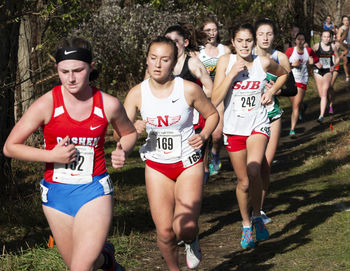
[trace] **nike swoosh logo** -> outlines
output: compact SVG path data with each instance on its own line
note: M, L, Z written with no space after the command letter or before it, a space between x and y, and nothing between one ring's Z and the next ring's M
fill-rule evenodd
M175 100L172 100L172 103L174 103L179 100L179 98Z
M90 125L90 130L94 130L100 127L102 125L99 125L95 127L91 126Z
M70 51L66 51L65 49L64 54L67 55L77 52L77 50Z

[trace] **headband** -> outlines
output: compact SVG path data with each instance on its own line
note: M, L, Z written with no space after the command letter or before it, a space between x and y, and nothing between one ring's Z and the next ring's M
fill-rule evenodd
M89 64L91 64L92 60L92 55L90 50L84 48L66 47L65 48L61 48L57 50L55 55L56 63L57 64L62 61L65 60L78 60L83 61Z

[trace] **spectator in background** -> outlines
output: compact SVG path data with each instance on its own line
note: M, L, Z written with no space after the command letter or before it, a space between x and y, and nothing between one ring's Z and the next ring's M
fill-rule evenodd
M331 18L332 20L331 15L327 15L324 22L323 23L323 30L326 30L335 31L335 28L334 23L333 25Z

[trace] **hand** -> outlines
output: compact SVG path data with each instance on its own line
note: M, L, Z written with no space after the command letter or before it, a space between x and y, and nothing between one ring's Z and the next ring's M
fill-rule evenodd
M136 120L135 124L134 122L135 129L136 127L137 134L141 134L145 129L146 127L147 121L143 120Z
M318 62L314 65L319 69L321 69L323 67L321 63L319 62Z
M273 95L269 92L271 91L267 91L262 95L261 100L261 104L263 105L267 105L271 103L272 101L272 99Z
M331 73L332 72L335 70L335 66L331 66L330 69Z
M268 81L270 82L266 82L265 87L265 88L267 91L270 90L275 83L274 81Z
M204 137L203 138L200 134L196 134L192 136L188 141L189 145L195 149L200 149L203 145L205 140Z
M65 164L70 163L76 160L76 151L75 146L74 144L70 144L66 145L65 144L69 142L69 137L67 136L59 142L50 152L52 153L53 158L53 162Z
M112 166L117 169L119 169L123 167L126 159L125 151L123 150L120 142L118 142L114 151L112 151L111 156Z
M247 68L244 61L240 60L239 60L235 62L231 69L230 73L231 73L235 76L239 73L244 70L247 70Z

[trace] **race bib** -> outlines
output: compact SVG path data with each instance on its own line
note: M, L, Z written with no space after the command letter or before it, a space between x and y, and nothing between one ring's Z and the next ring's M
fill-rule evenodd
M158 157L165 158L165 159L169 158L180 158L181 156L181 150L182 144L181 135L179 131L173 130L159 130L153 131L155 130L151 131L150 130L149 136L150 140L151 150L155 152Z
M330 68L331 66L331 59L329 58L320 58L319 61L322 65L322 68L325 69Z
M94 162L94 148L89 146L75 146L77 155L75 161L68 164L54 163L53 181L62 183L73 184L81 184L88 183L92 182L92 177Z
M259 107L260 106L261 98L261 92L259 91L260 92L255 92L250 95L247 95L247 93L241 92L235 94L234 99L234 109L237 113L244 114L253 111Z
M182 160L183 166L185 168L186 168L198 162L201 158L201 153L200 151L196 151L196 152L191 153L189 156Z

